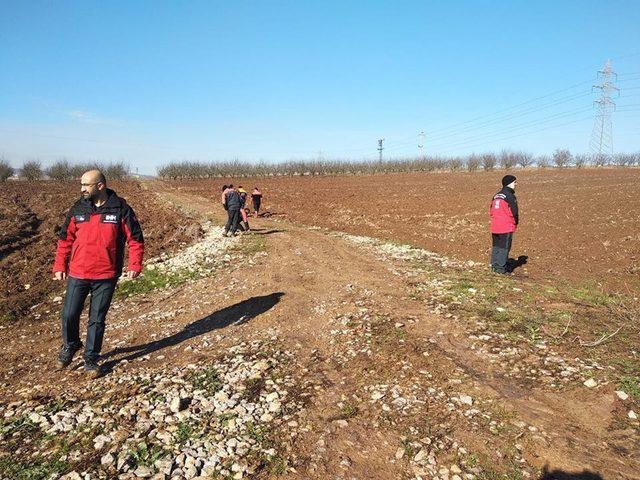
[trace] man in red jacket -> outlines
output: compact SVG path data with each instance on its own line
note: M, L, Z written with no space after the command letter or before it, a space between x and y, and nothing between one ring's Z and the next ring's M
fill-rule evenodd
M70 209L60 232L53 270L54 280L67 280L66 296L61 316L63 344L58 357L59 367L64 368L71 363L74 355L82 346L79 333L79 321L86 297L91 292L91 297L83 368L95 379L101 372L98 361L104 334L106 317L118 279L122 274L125 242L129 243L129 257L127 277L134 280L141 272L144 247L142 230L132 208L112 190L108 189L104 175L98 170L92 170L83 174L81 180L81 198Z
M515 189L517 184L516 177L512 175L505 175L502 180L502 184L503 188L493 196L489 211L491 219L492 246L491 267L494 272L502 274L509 273L507 266L509 252L511 248L513 234L516 230L519 222L519 218L517 200L515 196Z

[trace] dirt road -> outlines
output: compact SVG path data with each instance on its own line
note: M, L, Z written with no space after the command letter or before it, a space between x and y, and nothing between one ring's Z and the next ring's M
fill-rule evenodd
M499 336L480 334L478 319L441 312L425 304L425 285L430 269L449 269L447 258L415 252L367 239L338 234L285 221L253 219L254 234L241 238L240 255L211 274L183 285L119 301L111 313L104 347L114 371L98 382L113 381L118 375L211 361L241 342L262 341L291 354L291 369L302 404L288 422L280 423L278 439L286 466L277 470L265 468L255 474L262 478L357 478L361 479L422 478L541 478L543 467L571 472L595 471L606 479L640 479L640 448L638 428L616 421L615 411L622 408L612 385L585 388L579 376L555 389L547 382L512 375L515 370L528 374L533 350L514 360L500 355L515 348ZM54 372L53 360L58 344L56 323L24 325L19 331L0 330L0 340L8 348L1 353L3 402L46 395L47 401L70 393L86 399L89 382L78 371ZM146 185L168 202L199 219L220 222L222 213L211 207L212 200L153 184ZM540 355L541 361L572 362L551 348ZM191 335L180 334L196 324ZM47 352L34 359L32 351ZM417 263L429 266L416 271ZM214 324L201 321L214 318Z

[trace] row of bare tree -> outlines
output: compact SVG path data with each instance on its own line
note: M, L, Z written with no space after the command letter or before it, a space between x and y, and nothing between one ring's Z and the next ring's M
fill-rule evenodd
M26 161L20 169L15 169L5 160L0 158L0 181L4 181L16 174L20 178L27 180L41 180L45 179L58 180L68 180L79 179L83 173L94 168L98 168L104 172L106 177L111 180L120 180L129 177L129 166L121 162L107 164L91 163L70 163L65 159L60 160L43 169L41 162L34 160Z
M574 155L567 149L558 149L551 155L535 156L527 152L503 150L499 153L472 154L467 156L447 157L401 158L382 161L326 160L298 160L269 164L262 162L253 163L237 161L209 162L187 161L173 162L158 168L158 175L165 179L180 179L255 176L357 174L395 172L467 171L539 167L544 168L555 167L560 168L573 167L580 168L591 166L600 167L612 165L623 167L640 166L640 153L608 155L580 154ZM39 180L47 178L54 180L68 180L77 179L86 171L93 168L100 168L110 180L119 180L129 177L129 167L121 161L104 165L96 163L71 163L65 159L60 160L45 168L37 161L27 161L17 171L5 160L0 157L0 181L4 181L17 173L18 177L28 180Z
M273 164L243 162L237 161L213 162L183 161L170 163L158 168L158 175L165 179L182 179L228 177L275 176L288 175L356 174L400 172L461 171L492 170L498 168L506 169L535 167L542 168L556 167L561 168L573 167L580 168L591 166L599 167L613 165L624 167L640 166L640 154L592 155L584 154L572 155L570 151L565 149L558 149L551 156L543 155L537 157L527 152L505 151L498 153L473 154L465 157L435 157L394 159L383 161L355 161L333 160L290 161Z

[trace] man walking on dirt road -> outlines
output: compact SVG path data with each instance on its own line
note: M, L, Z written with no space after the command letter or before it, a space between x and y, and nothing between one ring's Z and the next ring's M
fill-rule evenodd
M94 378L100 377L101 371L98 360L103 340L106 317L118 279L122 273L125 242L129 243L129 255L127 277L132 280L138 276L142 268L144 245L142 230L132 208L112 190L107 188L106 177L98 170L90 170L83 174L81 180L81 198L70 208L60 232L53 270L54 280L67 280L66 294L61 316L63 345L59 353L58 362L61 368L68 366L72 361L75 354L82 346L79 333L79 321L87 295L91 294L84 360L84 370Z
M490 208L492 243L491 266L492 270L497 273L504 274L509 273L508 268L508 257L511 247L513 234L516 230L519 222L519 218L517 200L515 194L515 189L517 185L516 177L512 175L505 175L502 180L502 184L503 188L493 196Z

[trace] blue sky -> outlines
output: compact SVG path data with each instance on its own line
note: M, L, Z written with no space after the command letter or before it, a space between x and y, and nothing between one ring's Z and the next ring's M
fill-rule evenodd
M304 158L376 158L377 138L385 138L385 156L417 155L418 132L425 130L425 153L453 155L513 148L544 154L562 146L577 152L587 151L594 117L592 85L605 60L611 57L622 91L613 118L615 151L640 151L640 1L615 1L501 1L346 2L342 1L166 1L0 1L0 154L18 167L25 159L38 158L45 165L63 156L73 160L125 161L142 173L153 173L159 164L186 159L207 161L233 159L277 161Z

